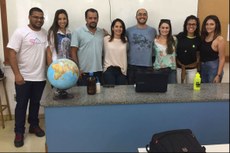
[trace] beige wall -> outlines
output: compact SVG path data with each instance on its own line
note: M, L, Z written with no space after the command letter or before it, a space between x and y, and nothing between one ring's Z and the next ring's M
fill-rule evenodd
M198 17L200 18L201 24L206 16L211 15L211 14L216 15L219 17L221 24L222 28L221 26L222 32L222 36L227 40L227 33L229 22L229 0L199 0L198 3ZM226 60L229 61L229 41L226 42Z

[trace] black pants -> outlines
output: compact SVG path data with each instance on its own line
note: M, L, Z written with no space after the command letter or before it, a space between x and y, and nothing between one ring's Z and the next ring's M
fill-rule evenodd
M16 98L16 102L17 102L15 110L15 130L14 128L15 133L19 133L24 134L25 130L26 111L27 111L28 102L30 102L29 105L29 112L28 121L32 127L37 126L39 125L39 121L38 117L40 105L40 102L42 95L46 82L47 81L26 81L25 84L19 85L18 86L15 82Z
M127 83L126 76L122 74L121 69L120 67L115 66L111 66L109 67L108 67L106 71L103 74L104 84L117 85L126 85Z

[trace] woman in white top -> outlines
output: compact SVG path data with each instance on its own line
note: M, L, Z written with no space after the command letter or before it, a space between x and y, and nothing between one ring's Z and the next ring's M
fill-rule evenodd
M176 83L176 47L177 41L176 37L172 36L172 31L171 24L170 20L166 19L161 19L158 29L159 31L159 35L155 38L154 43L155 56L154 69L160 72L160 73L164 73L168 74L168 83Z
M117 18L112 22L111 27L111 35L104 37L104 56L103 71L104 84L117 85L122 85L127 84L126 76L127 74L127 42L125 26L124 22L120 19Z

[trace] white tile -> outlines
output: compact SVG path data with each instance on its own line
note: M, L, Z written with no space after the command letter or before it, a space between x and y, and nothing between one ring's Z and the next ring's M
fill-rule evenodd
M27 123L26 127L26 131L24 135L24 146L17 148L14 145L14 136L15 138L14 129L14 120L10 120L12 121L6 121L5 124L5 128L3 129L0 121L0 152L45 152L45 136L43 137L38 137L33 134L28 133L28 130L29 128ZM41 123L40 125L43 130L44 128L44 119L41 119L40 122Z

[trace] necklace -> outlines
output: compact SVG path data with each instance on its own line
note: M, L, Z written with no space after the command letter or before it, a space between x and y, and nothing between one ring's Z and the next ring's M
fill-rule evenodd
M187 38L192 39L196 37L197 36L188 36L187 34Z

